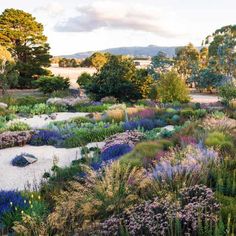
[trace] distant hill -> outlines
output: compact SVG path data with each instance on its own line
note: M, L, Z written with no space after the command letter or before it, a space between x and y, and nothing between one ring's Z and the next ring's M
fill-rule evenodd
M136 57L150 57L154 56L160 51L165 52L169 57L173 57L175 54L175 49L178 47L161 47L153 45L150 45L146 47L138 47L140 46L134 47L125 47L113 48L102 50L97 50L100 52L108 52L115 55L130 55ZM96 51L89 51L85 52L81 52L70 55L64 55L60 57L71 58L76 58L81 59L86 58L93 54Z

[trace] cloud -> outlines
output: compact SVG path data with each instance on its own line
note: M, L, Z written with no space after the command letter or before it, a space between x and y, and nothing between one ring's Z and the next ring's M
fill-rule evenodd
M52 2L44 6L38 7L34 9L34 12L39 15L43 15L49 17L56 17L60 15L64 12L64 8L60 3L56 2Z
M116 2L108 1L98 1L89 5L85 5L77 7L77 15L60 22L55 25L55 30L59 32L90 32L101 28L110 29L132 30L139 31L149 32L161 35L162 36L172 36L176 34L168 30L168 27L165 21L168 17L166 13L163 9L142 4L135 4L131 5L127 3Z

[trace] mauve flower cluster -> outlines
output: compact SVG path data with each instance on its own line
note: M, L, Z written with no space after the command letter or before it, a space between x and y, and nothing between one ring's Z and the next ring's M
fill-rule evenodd
M194 177L194 175L199 173L204 169L202 168L207 168L210 163L216 162L220 159L218 153L212 149L208 149L199 144L200 145L190 145L182 150L173 149L172 151L166 153L166 155L158 162L153 171L153 175L155 179L166 182L167 181L173 180L178 176L190 176ZM197 179L194 180L197 181Z
M21 192L13 191L0 191L0 223L5 214L15 211L17 209L22 209L22 210L28 207L28 202L27 204L25 197L24 199L20 193Z
M35 134L33 135L30 141L30 144L33 145L37 146L44 145L53 145L58 146L62 143L63 139L62 135L59 133L55 131L45 130L40 130Z
M130 115L129 118L132 119L137 118L141 119L145 119L150 118L148 119L155 118L156 112L154 109L147 108L145 109L144 109L136 113Z
M217 222L217 215L219 211L219 206L214 197L212 190L202 185L197 185L192 187L180 190L180 199L175 200L171 198L167 197L164 199L156 198L152 201L147 201L128 210L119 215L113 216L108 219L99 225L98 229L89 235L112 235L119 235L121 228L125 228L130 236L141 235L168 235L168 232L172 231L178 222L184 235L196 235L199 226L206 222L213 225Z
M91 166L94 170L98 170L102 168L104 166L111 163L116 160L120 157L126 154L131 151L132 151L132 147L131 147L127 144L116 144L107 148L101 153L100 158L97 162L93 162L91 165Z
M134 130L140 128L144 129L145 130L151 130L157 127L163 127L167 124L166 123L164 120L158 119L153 119L155 120L149 119L140 119L142 120L134 121L129 121L124 123L123 128L126 130Z
M196 145L197 143L197 139L193 137L189 136L180 136L179 138L181 146L185 147L189 145Z
M131 147L133 147L143 138L144 134L138 131L127 131L125 132L116 134L110 137L105 140L105 144L102 150L103 151L108 148L114 145L119 144L127 144Z
M187 188L183 188L180 194L181 200L183 208L178 212L178 216L182 224L182 228L185 232L190 234L198 229L198 225L200 222L196 219L200 219L202 223L208 223L214 225L217 221L217 214L220 208L219 203L215 199L213 191L209 188L203 185L197 185Z

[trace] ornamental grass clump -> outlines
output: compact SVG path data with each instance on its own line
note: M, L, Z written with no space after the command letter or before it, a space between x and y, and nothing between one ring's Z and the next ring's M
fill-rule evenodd
M55 195L56 204L53 212L49 215L48 220L52 229L58 234L67 235L73 234L77 230L83 230L96 222L103 220L112 215L121 213L126 208L136 203L140 202L149 194L152 187L150 178L148 178L147 172L143 169L132 168L129 166L123 166L118 163L120 162L114 162L111 166L107 166L102 174L98 176L97 173L86 168L87 177L85 184L81 184L78 182L69 182L66 189L56 196Z

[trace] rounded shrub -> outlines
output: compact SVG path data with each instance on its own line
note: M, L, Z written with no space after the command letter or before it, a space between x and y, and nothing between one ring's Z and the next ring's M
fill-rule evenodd
M143 142L136 145L132 152L131 152L124 156L120 158L121 163L124 164L128 165L129 164L133 166L139 166L148 165L155 157L158 152L162 150L167 150L173 144L168 140L163 140L165 139L161 140L156 141L158 142L151 141L147 142Z
M44 77L40 77L36 82L35 80L35 85L45 94L54 93L52 92L58 91L62 91L68 89L70 85L69 80L68 78L64 79L63 77L57 76L42 76Z
M188 102L189 100L189 92L184 80L182 80L178 74L174 71L171 71L164 74L162 74L155 87L153 87L150 96L152 99L157 100L164 103L180 101L178 102Z
M214 131L214 132L209 133L205 141L205 144L210 147L219 148L221 152L222 151L227 152L232 152L234 149L234 144L232 138L228 135L218 131Z

